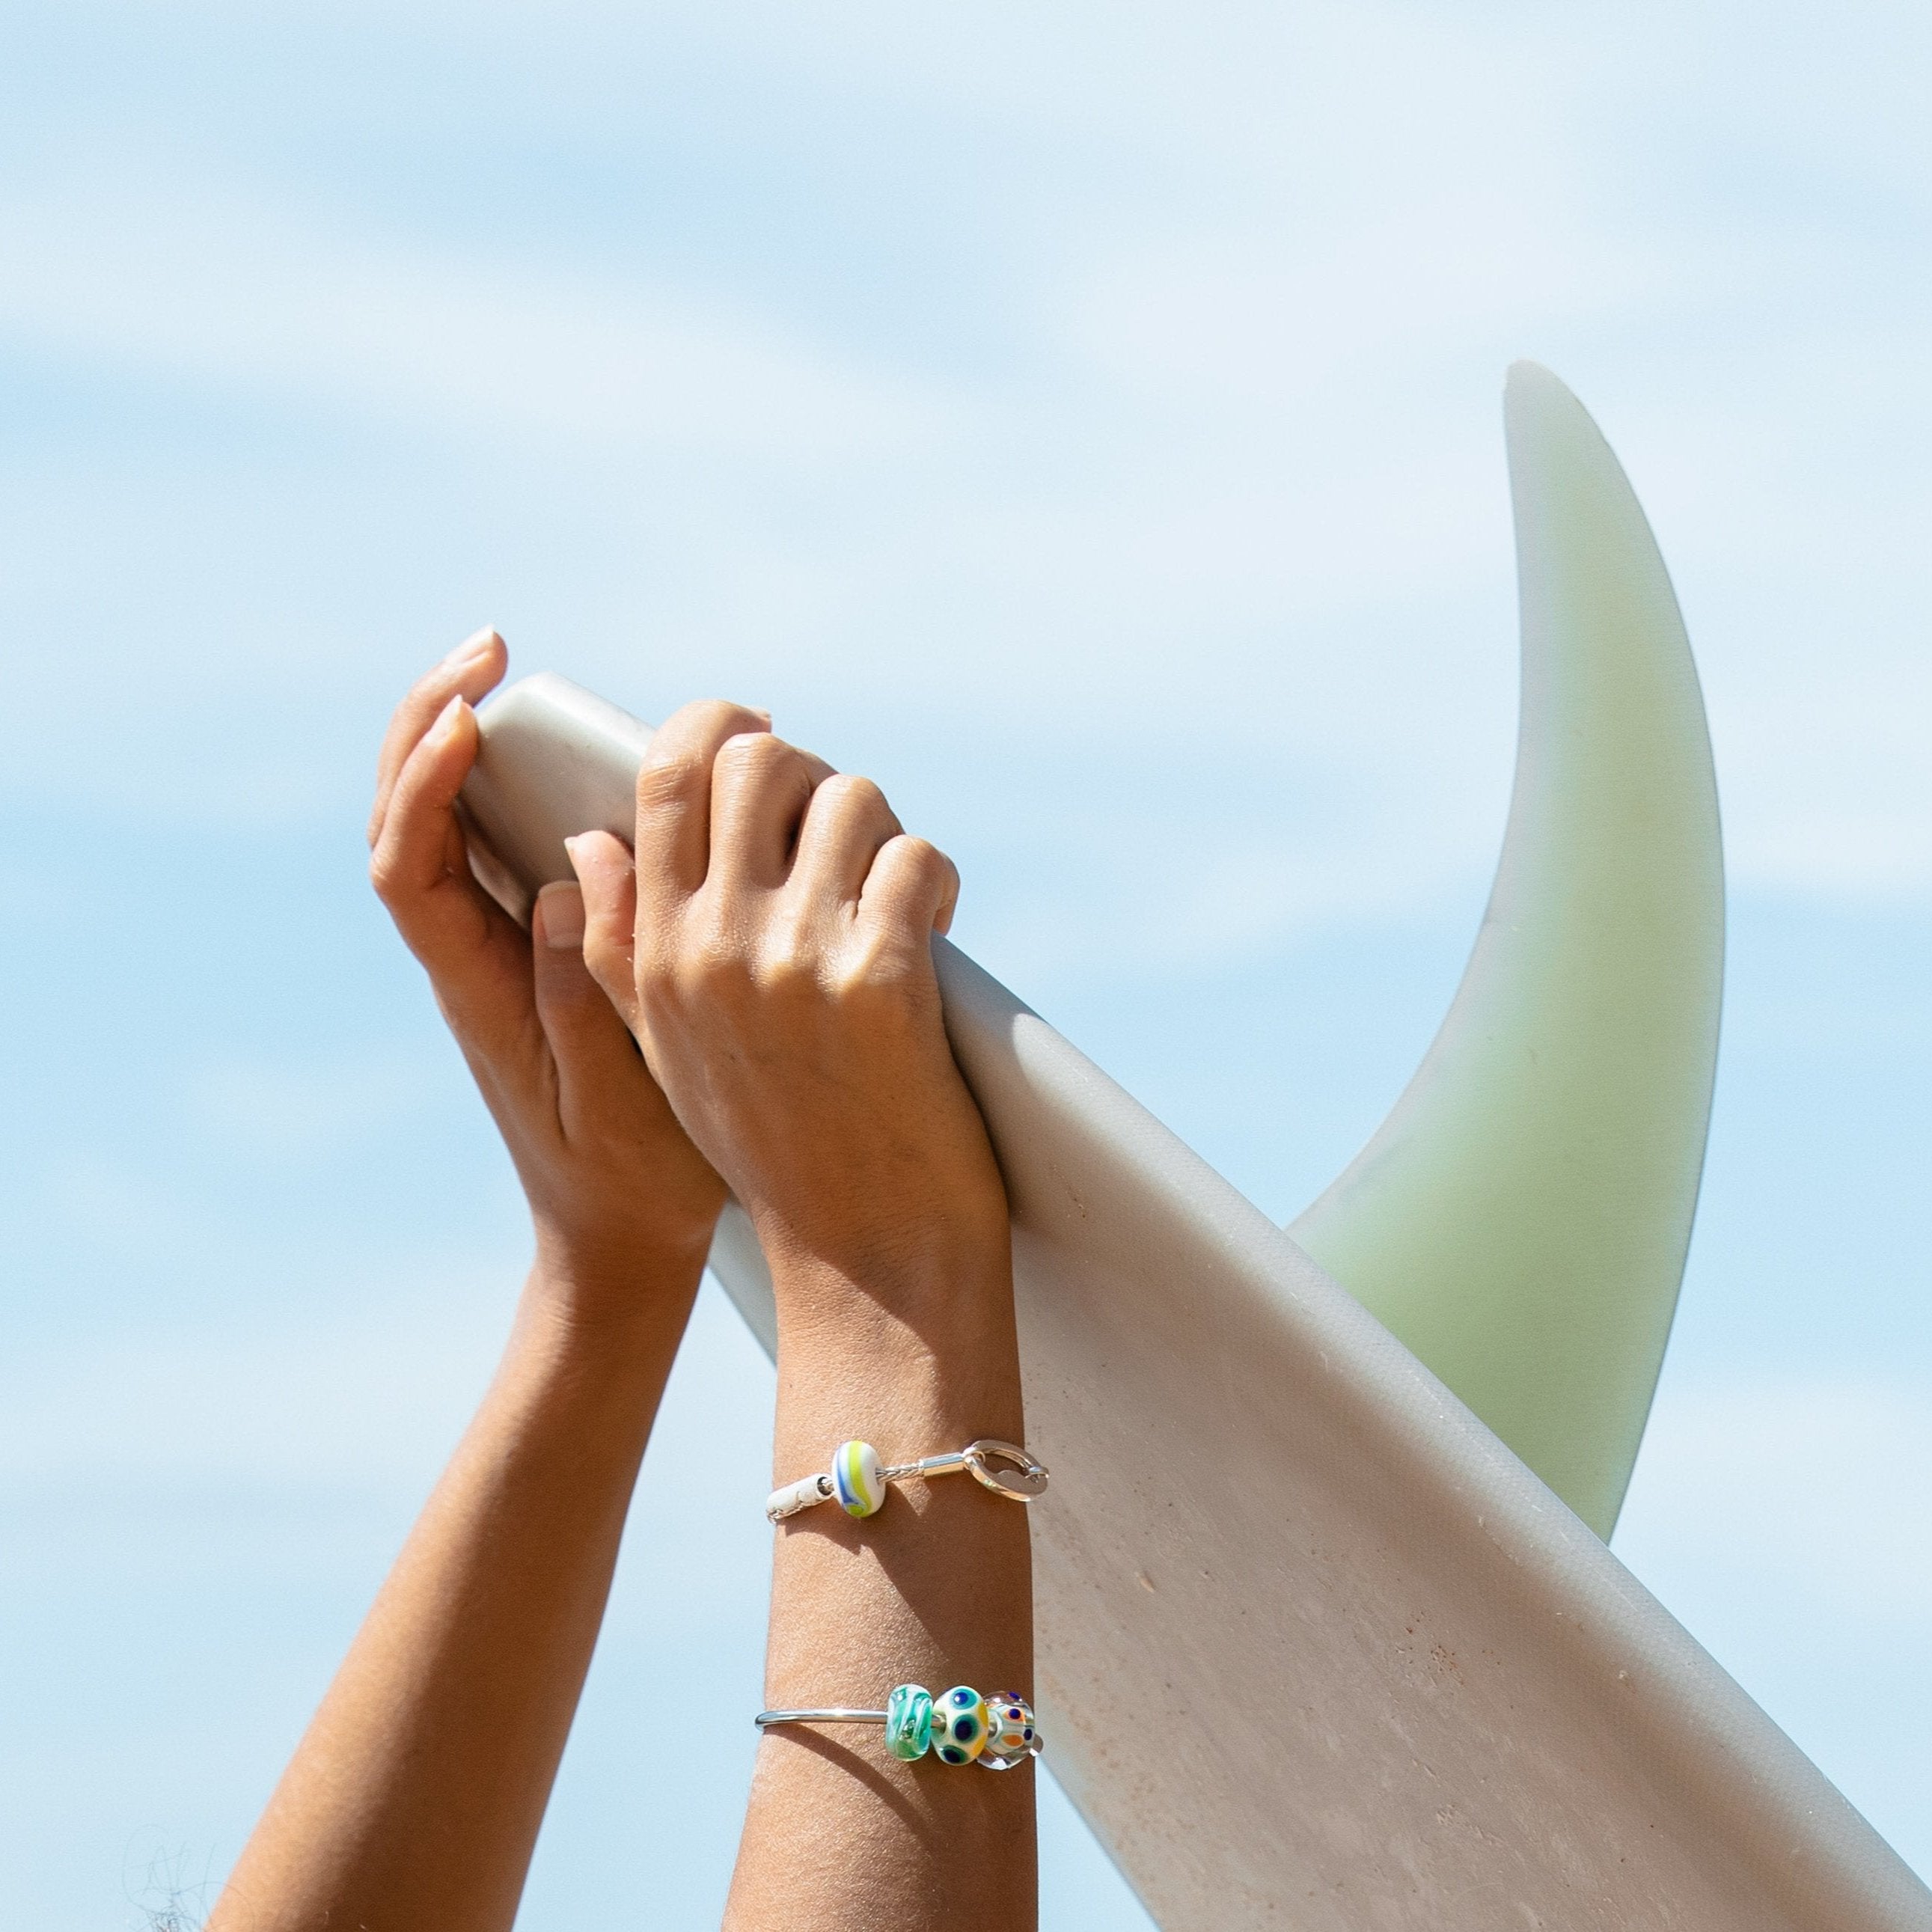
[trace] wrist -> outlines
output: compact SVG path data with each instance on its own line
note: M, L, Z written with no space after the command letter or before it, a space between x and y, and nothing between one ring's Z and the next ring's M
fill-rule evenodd
M824 1262L786 1257L773 1268L778 1324L778 1460L782 1469L800 1473L835 1442L855 1437L872 1443L889 1461L916 1459L985 1436L1020 1441L1024 1423L1009 1258L1004 1248L995 1256L981 1251L922 1256L917 1265L854 1276Z
M1010 1257L1002 1250L934 1251L860 1268L814 1257L780 1256L772 1268L781 1355L802 1365L838 1361L866 1364L872 1372L934 1377L976 1373L980 1364L994 1373L1017 1355Z
M675 1336L657 1345L612 1346L608 1334L572 1320L542 1292L534 1273L518 1306L512 1329L472 1430L492 1462L505 1472L550 1470L578 1503L587 1504L610 1483L626 1496L649 1438L675 1352Z
M650 1349L667 1340L674 1350L690 1313L708 1253L709 1240L670 1240L631 1232L567 1231L539 1220L536 1225L536 1252L525 1288L520 1321L530 1320L550 1333L560 1346L586 1346L598 1355L622 1354L638 1346Z
M860 1308L870 1308L922 1330L932 1324L948 1330L1009 1322L1012 1304L1011 1236L1005 1214L940 1222L930 1220L837 1232L798 1229L755 1213L753 1220L770 1268L781 1321L790 1315L798 1328L846 1323Z

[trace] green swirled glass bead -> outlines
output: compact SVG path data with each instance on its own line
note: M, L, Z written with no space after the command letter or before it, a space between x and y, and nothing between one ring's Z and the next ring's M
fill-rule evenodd
M932 1739L934 1705L931 1695L922 1686L909 1684L897 1686L889 1695L885 1736L888 1749L894 1756L909 1762L926 1754Z

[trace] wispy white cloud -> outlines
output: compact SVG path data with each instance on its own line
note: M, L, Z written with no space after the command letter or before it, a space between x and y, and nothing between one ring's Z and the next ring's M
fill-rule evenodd
M470 14L463 70L491 85L536 71L592 116L609 110L608 74L705 61L720 104L784 98L797 118L733 133L748 170L830 166L799 140L892 112L913 170L1010 151L1028 191L979 207L948 173L935 222L974 208L944 332L904 336L790 293L729 228L674 272L628 231L555 245L428 235L351 194L223 166L206 146L51 146L0 200L0 331L111 370L282 411L346 413L367 436L517 475L461 504L532 611L569 605L568 644L541 656L621 688L640 652L730 687L849 717L888 693L896 734L942 703L970 738L1043 713L1090 745L1164 736L1177 758L1328 770L1357 796L1347 838L1316 819L1284 820L1282 838L1322 903L1367 872L1430 890L1418 850L1461 880L1487 868L1508 740L1509 563L1494 384L1511 355L1540 352L1574 380L1624 452L1684 590L1712 703L1736 881L1867 901L1932 894L1932 796L1912 721L1931 699L1916 613L1932 600L1915 423L1932 423L1932 394L1886 220L1910 127L1864 44L1786 22L1834 98L1870 93L1886 138L1834 146L1751 38L1753 86L1704 105L1724 144L1700 143L1672 116L1702 83L1656 76L1648 44L1717 60L1732 16L1610 37L1574 22L1394 8L990 8L916 23L886 7L582 8L562 36L548 10L504 3ZM251 634L226 613L181 638L203 686L338 676L355 641L285 621ZM313 812L328 793L312 754L236 750L224 783L181 809ZM22 499L13 521L49 520L26 574L99 577L64 530L74 508ZM561 578L554 540L518 531L538 496L546 517L603 532L610 560ZM425 3L397 16L426 46L458 17ZM1738 202L1745 155L1792 190ZM393 513L400 547L435 520L402 495ZM111 478L89 495L111 542L119 519ZM220 512L272 545L251 510ZM379 556L374 594L403 565Z
M411 246L328 212L265 200L230 180L159 164L136 171L122 165L14 187L0 201L0 249L10 267L0 286L0 332L42 351L91 358L118 374L182 382L298 413L347 410L421 430L608 452L648 443L669 453L793 470L903 450L936 428L940 398L908 380L859 367L712 291L604 266Z

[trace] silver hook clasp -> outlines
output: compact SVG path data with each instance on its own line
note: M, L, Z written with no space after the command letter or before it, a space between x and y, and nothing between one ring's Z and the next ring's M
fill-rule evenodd
M1022 1502L1030 1502L1045 1492L1049 1481L1048 1469L1020 1446L998 1440L982 1439L970 1444L961 1454L966 1468L981 1484L997 1494Z

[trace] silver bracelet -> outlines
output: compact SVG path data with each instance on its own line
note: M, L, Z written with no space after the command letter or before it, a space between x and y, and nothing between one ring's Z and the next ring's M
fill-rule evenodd
M824 1724L886 1723L889 1718L887 1711L828 1707L822 1709L778 1710L761 1712L754 1718L754 1724L761 1729L774 1725L788 1724Z
M894 1688L885 1710L842 1708L762 1711L754 1720L760 1730L781 1724L881 1724L885 1726L886 1748L893 1756L910 1762L924 1756L928 1749L944 1762L956 1766L974 1762L992 1770L1008 1770L1042 1753L1045 1743L1030 1707L1024 1700L1010 1692L985 1696L969 1686L958 1686L935 1699L921 1685L908 1684Z
M904 1465L885 1466L872 1445L856 1440L842 1444L832 1454L831 1470L778 1489L769 1497L765 1513L773 1523L816 1504L835 1498L850 1516L862 1518L877 1512L886 1499L889 1484L914 1478L927 1478L964 1471L995 1494L1028 1503L1045 1492L1049 1479L1046 1468L1018 1445L992 1439L980 1439L958 1452L935 1455Z

